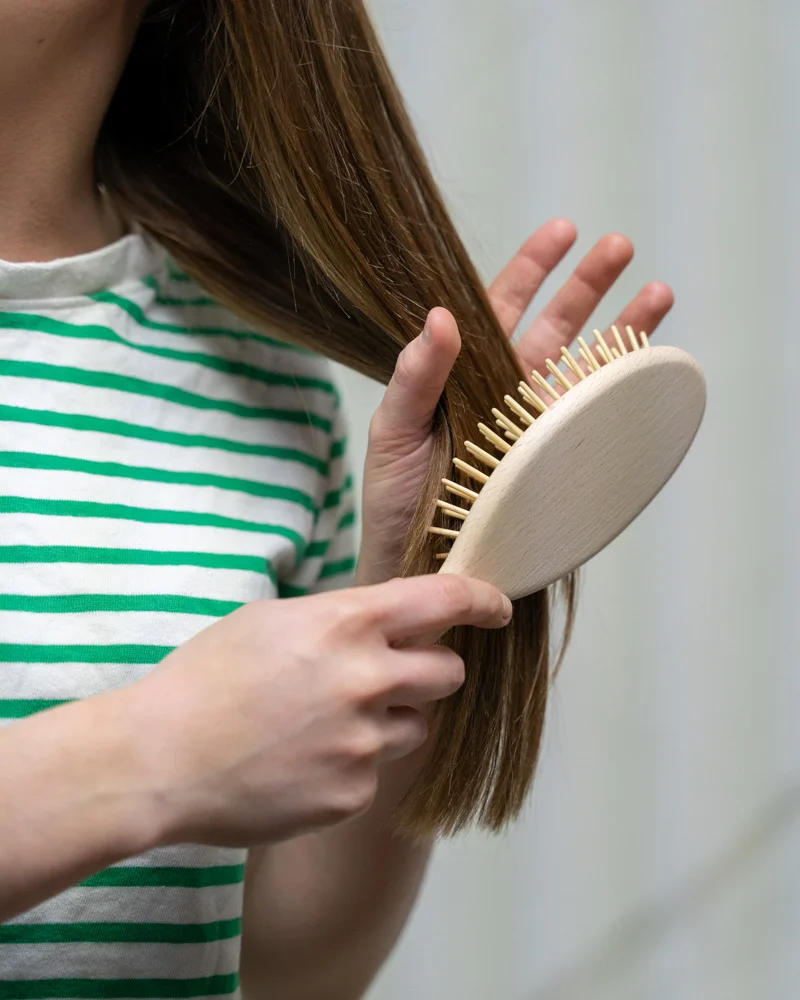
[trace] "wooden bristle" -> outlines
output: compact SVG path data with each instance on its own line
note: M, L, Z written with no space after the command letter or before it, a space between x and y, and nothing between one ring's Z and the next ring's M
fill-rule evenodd
M511 440L517 440L522 437L523 431L516 425L504 414L498 408L493 408L492 413L495 418L498 425L502 427Z
M531 371L531 377L532 379L543 393L547 394L555 401L559 400L559 395L557 392L546 380L539 372Z
M453 539L458 537L458 531L452 529L435 526L432 526L427 529L430 534Z
M434 556L435 560L439 561L443 561L447 559L448 555L448 553L436 553Z
M567 391L571 389L573 385L566 376L551 359L547 359L546 364L550 372L558 383Z
M482 484L488 482L488 476L479 470L458 458L454 458L453 463L457 469L458 469L474 480Z
M548 408L548 404L537 395L533 391L526 383L520 382L518 389L524 400L536 409L539 414L544 413Z
M633 351L636 351L640 349L640 345L637 341L633 328L629 325L626 328L626 332Z
M461 507L442 500L437 500L435 504L447 515L462 520L466 519L468 511Z
M529 412L522 407L513 397L506 395L503 400L509 408L528 426L530 426L534 423L534 419Z
M465 441L464 444L465 449L478 460L491 468L496 468L499 464L500 460L489 454L484 450L469 441Z
M619 360L622 355L616 347L611 347L612 358L615 360Z
M643 348L649 348L649 340L648 335L643 330L640 334L641 343Z
M611 330L617 344L620 356L625 355L629 352L628 351L621 336L620 332L616 326L612 324Z
M579 346L581 355L591 371L598 371L601 367L596 358L583 337L579 336L577 339Z
M478 431L492 444L501 452L506 453L510 451L511 446L498 435L493 430L483 423L478 423Z
M585 380L587 376L586 375L571 354L565 347L561 347L561 352L562 358L565 363L579 380Z
M613 360L613 356L603 336L598 329L593 331L593 332L598 345L598 348L605 363L610 364Z
M443 479L442 482L448 492L454 495L458 496L471 502L478 498L478 493L448 479Z

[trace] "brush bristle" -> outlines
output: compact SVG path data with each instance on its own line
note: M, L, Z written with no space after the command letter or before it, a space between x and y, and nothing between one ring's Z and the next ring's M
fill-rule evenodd
M589 378L595 372L634 351L650 347L647 334L643 331L637 336L631 326L625 326L626 341L617 326L612 326L609 334L604 335L598 330L592 331L597 345L592 349L582 337L577 337L578 359L564 347L557 362L547 358L545 367L553 381L549 381L538 371L530 372L530 383L522 381L516 389L522 402L509 395L503 398L510 415L495 407L491 412L502 436L482 422L477 425L482 437L500 454L495 455L469 441L464 442L465 451L489 470L484 472L460 458L454 458L453 463L456 469L471 481L469 486L453 480L442 480L445 489L454 498L468 505L437 499L437 507L445 523L431 526L428 532L440 538L454 540L469 514L469 506L478 498L479 491L515 444L540 416L558 404L559 399L576 385ZM434 558L438 561L446 560L448 552L436 552Z

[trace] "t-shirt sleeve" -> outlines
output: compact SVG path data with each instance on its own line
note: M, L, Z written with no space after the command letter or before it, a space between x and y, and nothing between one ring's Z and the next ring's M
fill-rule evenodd
M334 418L329 450L328 469L324 492L321 496L311 537L299 565L287 580L279 584L279 597L290 597L319 593L352 585L357 559L355 493L347 449L347 427L339 403Z

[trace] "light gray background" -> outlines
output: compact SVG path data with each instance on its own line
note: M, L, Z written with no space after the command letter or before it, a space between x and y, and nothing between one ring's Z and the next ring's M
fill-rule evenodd
M545 760L526 819L502 839L466 836L440 847L417 912L369 1000L789 1000L800 995L800 756L798 462L798 224L800 220L800 6L786 0L373 0L374 16L460 229L488 279L536 226L557 213L577 222L583 251L605 231L621 230L635 241L639 256L595 321L604 325L647 279L672 283L679 303L658 338L692 351L708 374L710 404L701 436L675 480L636 524L585 572L578 633L552 698ZM356 466L363 456L368 419L381 394L377 386L346 374Z

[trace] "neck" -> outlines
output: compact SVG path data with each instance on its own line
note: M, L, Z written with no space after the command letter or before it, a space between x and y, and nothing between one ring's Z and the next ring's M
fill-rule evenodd
M0 5L0 259L11 261L50 260L96 250L122 235L123 228L97 189L94 173L94 147L105 114L132 44L142 4L119 0L77 0L53 5L47 0L27 0L22 4Z

